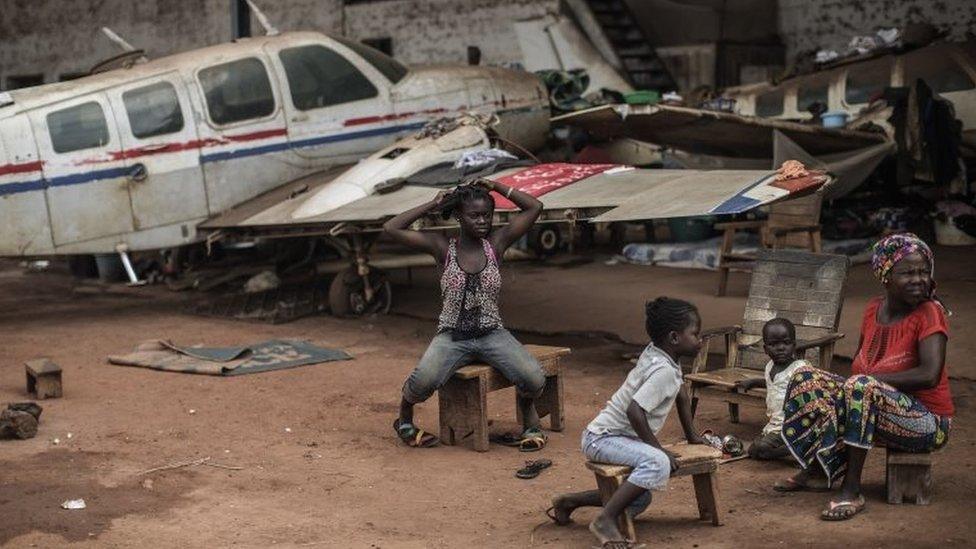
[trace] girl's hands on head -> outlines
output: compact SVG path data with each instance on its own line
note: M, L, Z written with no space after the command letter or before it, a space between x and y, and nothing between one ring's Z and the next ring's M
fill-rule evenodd
M452 192L445 190L441 190L435 197L432 202L432 209L439 209L443 207L448 199Z
M495 190L495 182L488 179L481 178L477 179L470 184L475 187L479 187L484 189L489 192Z

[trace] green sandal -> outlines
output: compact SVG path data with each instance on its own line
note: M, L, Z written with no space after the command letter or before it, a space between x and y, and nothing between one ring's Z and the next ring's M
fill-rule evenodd
M519 448L521 452L532 452L541 450L546 446L547 438L541 429L537 427L533 427L525 430L522 434L519 443Z
M415 448L430 448L438 445L440 441L436 436L416 427L411 423L401 423L399 418L394 421L393 426L398 436L407 446Z

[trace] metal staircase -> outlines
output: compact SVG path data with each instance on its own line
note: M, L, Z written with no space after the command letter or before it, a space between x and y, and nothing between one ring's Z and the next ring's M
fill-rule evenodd
M656 53L646 34L637 23L632 13L623 0L586 0L586 3L593 14L622 64L622 70L636 89L650 89L665 92L678 89L676 83L668 70Z

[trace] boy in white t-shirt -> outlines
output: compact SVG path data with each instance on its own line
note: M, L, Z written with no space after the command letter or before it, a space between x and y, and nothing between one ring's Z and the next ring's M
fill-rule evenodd
M704 440L696 433L678 359L697 354L700 344L700 319L697 309L690 303L680 300L661 297L645 305L646 329L651 340L622 385L583 432L582 451L590 461L631 466L631 474L604 506L597 490L562 495L553 499L553 505L547 512L556 523L562 525L571 522L570 515L576 508L585 506L604 507L588 527L604 546L629 546L617 528L617 517L624 511L636 516L650 504L650 490L663 490L671 473L677 469L676 455L663 448L657 437L672 407L677 407L679 420L688 443L705 444Z
M747 379L736 382L736 388L743 392L755 387L766 387L766 404L768 421L761 433L750 445L748 453L751 458L761 460L775 460L789 457L789 453L781 434L784 418L783 406L788 385L794 371L798 366L811 365L805 359L795 360L796 346L795 326L786 318L776 318L767 322L763 328L763 344L765 352L771 359L765 366L764 378Z

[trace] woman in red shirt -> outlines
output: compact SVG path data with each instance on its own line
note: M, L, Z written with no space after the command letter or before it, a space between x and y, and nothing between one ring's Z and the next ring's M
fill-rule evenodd
M784 406L783 437L792 454L805 470L778 487L805 488L811 467L817 461L826 474L828 486L843 474L844 478L839 496L830 501L821 516L826 520L846 520L863 510L865 502L860 492L861 474L867 453L878 436L889 447L915 452L929 452L946 444L954 409L949 388L945 357L948 329L945 310L934 294L934 258L927 244L914 235L906 233L888 236L874 245L871 267L884 287L884 295L871 300L863 317L858 351L852 365L853 375L848 379L810 367L798 369L791 380Z

